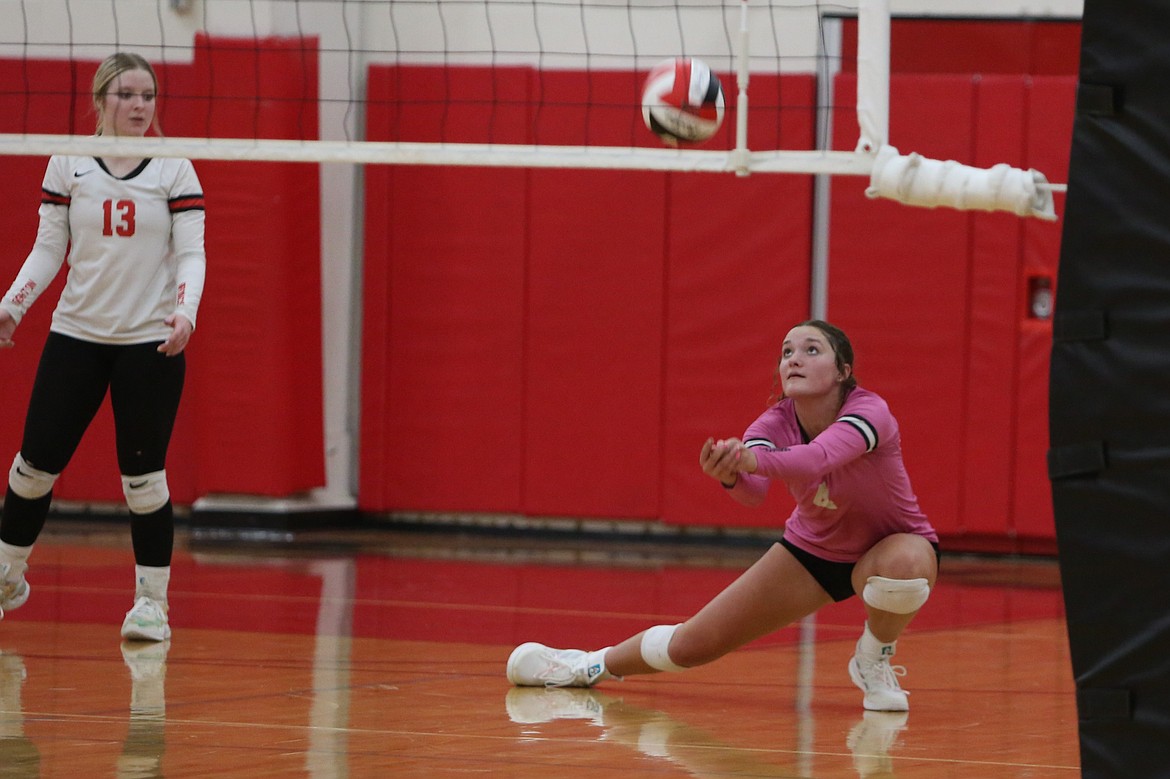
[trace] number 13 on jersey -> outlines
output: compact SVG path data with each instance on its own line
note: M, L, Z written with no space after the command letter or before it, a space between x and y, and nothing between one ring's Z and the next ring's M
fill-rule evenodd
M124 237L133 236L135 231L135 205L133 200L121 199L116 201L108 199L103 202L103 235L108 236L116 235Z

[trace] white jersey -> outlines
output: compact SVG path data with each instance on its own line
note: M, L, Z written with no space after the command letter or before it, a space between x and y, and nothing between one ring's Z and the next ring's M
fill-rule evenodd
M43 183L39 230L34 246L0 305L18 322L59 271L68 250L69 272L49 329L82 340L113 344L131 344L165 340L173 330L163 320L172 314L181 314L194 325L205 278L203 190L192 165L187 159L148 159L122 179L111 174L100 160L92 157L53 156L49 161Z

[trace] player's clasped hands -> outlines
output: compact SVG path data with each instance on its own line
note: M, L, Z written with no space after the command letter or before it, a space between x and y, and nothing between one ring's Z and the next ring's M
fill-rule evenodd
M704 473L718 480L726 486L733 486L740 472L755 472L756 460L754 453L744 445L740 439L734 438L716 440L709 437L703 444L700 455L700 464Z

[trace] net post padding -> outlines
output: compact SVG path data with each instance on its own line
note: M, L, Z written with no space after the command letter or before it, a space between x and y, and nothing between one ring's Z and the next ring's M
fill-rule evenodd
M1006 211L1022 217L1032 216L1048 221L1056 221L1052 189L1044 175L1035 169L1023 170L1002 163L987 169L974 168L951 160L945 162L926 158L918 154L901 155L895 147L886 145L877 154L866 195L871 198L889 198L908 205L932 208L943 206L961 210Z
M891 199L906 205L930 208L948 207L960 210L1005 211L1024 217L1031 216L1048 221L1056 220L1052 185L1042 173L1033 169L1024 170L1001 163L985 170L951 160L939 161L914 153L903 156L889 141L890 30L890 0L860 0L858 12L857 91L856 110L860 133L856 149L858 154L873 154L869 188L865 189L867 197Z

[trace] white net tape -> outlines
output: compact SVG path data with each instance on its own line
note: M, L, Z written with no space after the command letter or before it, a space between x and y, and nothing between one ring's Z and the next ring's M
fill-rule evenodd
M8 79L7 99L28 117L57 85L46 84L39 69L44 61L97 62L114 50L133 50L164 69L196 63L202 35L208 68L216 68L216 43L228 40L234 48L280 39L303 43L305 92L277 97L313 113L312 132L296 139L265 137L263 115L274 98L257 93L250 121L233 128L234 139L206 139L188 126L167 125L167 106L190 100L245 99L177 92L163 83L159 109L169 138L119 142L113 149L81 122L64 134L36 132L34 122L2 128L0 154L145 154L194 158L456 165L467 164L709 170L863 172L849 147L829 156L797 141L791 159L774 159L781 145L775 136L747 139L738 126L728 148L678 151L660 148L640 123L639 81L656 62L682 54L703 59L722 77L729 105L745 108L748 76L762 80L749 109L765 123L780 126L791 116L804 123L813 112L837 110L835 106L811 104L816 94L782 93L784 75L835 72L842 54L831 26L857 13L856 1L775 0L271 0L0 0L0 60L31 63ZM388 109L406 117L438 110L451 117L450 128L420 143L411 138L366 138L368 112ZM434 79L430 93L405 90L391 107L370 92L371 71L380 68L425 74ZM530 136L564 135L566 142L520 142L499 128L523 112ZM80 76L69 87L76 105L86 104L88 86ZM217 70L211 76L213 87L254 74ZM464 72L480 73L482 88L473 91L457 79ZM558 88L567 72L588 85L566 92ZM478 122L459 124L459 112L475 113ZM606 74L631 73L619 87ZM584 128L575 135L564 126L578 120ZM530 80L525 90L515 87L519 79Z
M871 175L870 195L913 204L996 210L1052 218L1050 186L1041 173L1011 169L1011 175L976 175L976 169L949 162L946 175L934 175L935 162L914 154L874 171L879 152L888 146L890 0L525 0L10 0L0 0L0 61L7 69L8 125L0 129L0 154L126 156L373 164L458 165ZM116 139L94 137L79 119L67 133L36 131L37 106L46 98L65 98L74 109L90 100L78 67L65 87L42 78L47 62L96 62L114 50L134 50L162 66L205 68L203 91L186 94L163 85L161 106L191 101L212 114L220 102L237 107L229 137L200 137L196 119L168 138ZM640 121L640 78L662 58L697 56L722 75L732 120L722 144L683 150L660 148ZM284 66L298 71L279 94L266 94L263 47L285 48ZM861 136L849 148L831 149L829 128L841 110L854 112ZM833 79L851 57L857 72L856 103L836 106ZM266 135L265 112L291 109L301 115L300 132ZM235 51L255 49L253 74L217 66L217 45ZM419 115L437 115L437 129L421 140L400 129ZM840 20L857 18L857 50L844 51ZM370 114L392 115L386 137L368 138ZM1036 203L1021 207L1017 188L992 185L1003 181L1031 183ZM815 140L797 131L795 146L783 147L784 124L815 127ZM392 69L390 96L374 93L378 70ZM802 75L816 87L784 91L789 79ZM775 128L761 140L749 135L749 116L755 127ZM254 84L251 93L230 88L241 78Z

